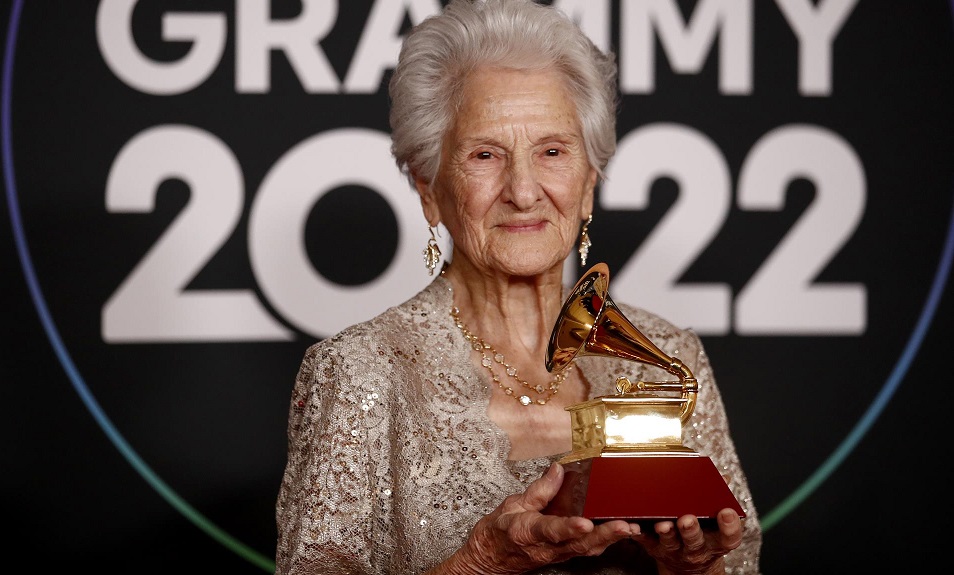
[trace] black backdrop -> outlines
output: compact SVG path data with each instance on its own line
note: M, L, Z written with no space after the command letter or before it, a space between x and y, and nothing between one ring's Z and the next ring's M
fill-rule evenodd
M386 154L386 66L401 31L437 4L429 1L275 2L253 2L192 1L16 2L4 1L3 154L3 335L2 387L7 566L35 570L261 573L268 570L274 549L273 507L284 462L284 426L290 387L304 348L340 325L402 300L428 280L419 255L427 236L424 221ZM562 2L586 21L591 35L619 51L621 68L620 154L596 200L591 258L611 265L613 298L659 311L704 335L759 511L766 523L763 569L766 573L901 571L942 564L949 505L942 478L952 311L948 285L954 189L954 43L952 3L830 0L651 1ZM200 42L163 40L164 13L205 28ZM198 54L200 45L210 50L207 65L175 66ZM263 37L290 47L268 52Z

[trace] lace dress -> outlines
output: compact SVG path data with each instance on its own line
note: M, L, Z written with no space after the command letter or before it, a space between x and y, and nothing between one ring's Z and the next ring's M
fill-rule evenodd
M471 528L510 494L521 492L559 456L509 462L510 438L487 417L486 409L492 390L485 374L470 358L471 349L449 314L454 301L450 281L440 276L410 300L308 348L295 381L289 412L287 463L276 506L277 533L276 574L419 574L449 556L463 544ZM691 370L701 385L695 410L683 433L683 444L713 459L747 514L743 545L726 556L727 573L757 574L762 530L731 438L722 401L700 339L690 331L680 330L650 313L617 303L624 315L668 355L681 359ZM655 566L636 543L625 541L612 546L600 557L576 559L542 569L536 573L655 573ZM581 357L575 362L592 386L592 396L613 394L619 374L633 379L659 380L661 370L652 366L609 358Z

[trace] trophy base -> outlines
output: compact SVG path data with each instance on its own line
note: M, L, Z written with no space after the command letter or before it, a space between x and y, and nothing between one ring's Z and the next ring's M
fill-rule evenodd
M646 525L665 520L673 520L685 514L693 514L706 526L714 524L717 513L723 508L731 508L744 518L745 513L710 458L692 452L687 454L599 456L563 464L565 471L564 480L560 490L543 513L564 516L581 516L596 522L621 519Z

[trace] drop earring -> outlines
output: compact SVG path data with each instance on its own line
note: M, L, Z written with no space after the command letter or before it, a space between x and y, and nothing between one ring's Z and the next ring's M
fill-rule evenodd
M579 248L581 266L585 266L589 251L592 244L588 234L588 227L593 220L592 214L590 214L582 229Z
M428 240L425 250L423 250L424 260L429 275L433 275L434 272L442 254L437 242L435 234L436 227L428 225L428 228L432 237Z

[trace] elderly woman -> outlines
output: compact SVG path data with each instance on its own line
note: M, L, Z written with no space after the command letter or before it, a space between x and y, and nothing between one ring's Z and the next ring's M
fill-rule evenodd
M730 509L718 513L717 528L704 529L691 514L647 528L622 520L600 522L542 513L560 489L565 470L554 461L571 449L570 422L566 407L613 391L617 375L654 377L652 366L605 358L581 357L568 369L552 375L544 366L549 338L567 292L563 264L581 237L581 256L590 248L585 226L593 209L594 188L615 149L616 71L613 55L601 53L561 11L525 0L452 0L440 15L427 19L408 34L390 85L393 154L419 194L428 226L444 225L453 239L453 253L429 286L404 303L309 348L300 367L290 407L288 462L278 500L278 574L382 573L757 573L761 532L709 364L698 337L647 312L620 304L621 311L660 347L689 364L701 386L685 445L713 458L747 513L744 522ZM434 271L440 254L433 242L424 254L429 271Z

